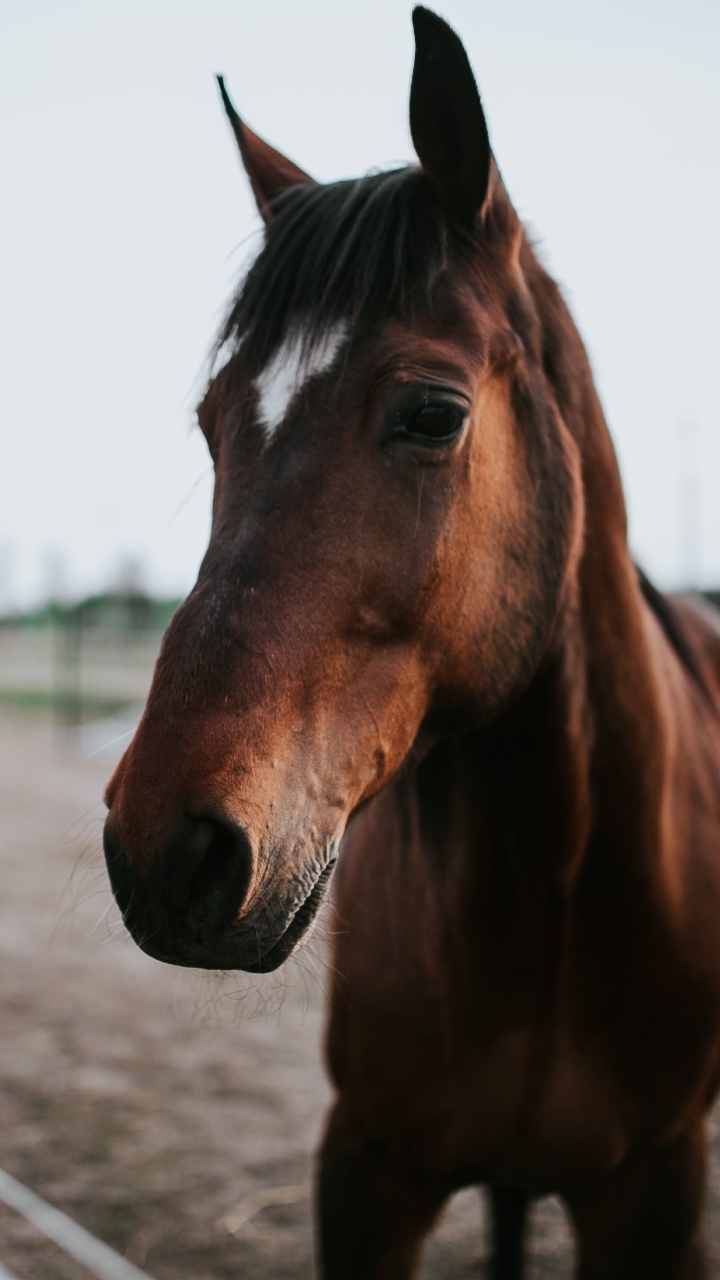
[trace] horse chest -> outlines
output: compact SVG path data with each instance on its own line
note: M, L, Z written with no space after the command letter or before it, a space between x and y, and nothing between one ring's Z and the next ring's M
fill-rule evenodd
M476 1147L491 1179L520 1179L531 1185L555 1187L608 1170L621 1161L631 1138L630 1106L598 1063L576 1054L563 1042L548 1045L530 1032L509 1037L510 1045L492 1045L486 1053L468 1054L464 1077L466 1099L474 1083L476 1097L490 1074L497 1083L499 1071L509 1058L513 1062L512 1085L503 1098L502 1125L492 1148L482 1137L492 1122L493 1094L489 1094L479 1108L469 1133L469 1144ZM496 1083L495 1098L504 1096ZM463 1129L458 1125L456 1131L459 1139ZM492 1064L488 1073L486 1059Z
M632 1107L598 1065L577 1055L560 1043L551 1048L527 1031L510 1031L498 1035L482 1044L455 1045L449 1054L441 1044L413 1053L408 1045L387 1043L387 1058L374 1064L374 1080L384 1080L381 1091L370 1086L368 1101L379 1131L391 1133L414 1165L452 1178L468 1170L476 1170L477 1180L519 1180L538 1189L558 1187L610 1169L622 1159L632 1137Z
M506 1180L553 1190L606 1173L620 1162L642 1126L662 1138L671 1135L682 1112L696 1104L702 1085L707 1029L698 1026L696 1002L669 1000L649 1009L642 983L626 982L627 1002L617 1001L605 1022L600 1018L591 982L583 982L584 1004L575 990L547 1019L539 1012L547 1000L526 997L511 984L461 983L426 985L422 994L418 967L399 987L396 970L388 965L386 985L357 982L352 1008L331 1023L330 1050L341 1091L360 1105L371 1128L407 1152L412 1163L450 1178L467 1170L477 1171L476 1181ZM590 1005L595 1010L593 1035L589 1035L585 1019ZM458 988L474 986L472 1000L458 998ZM665 1064L662 1074L654 1068L659 1059Z
M378 895L382 877L375 852L381 842L357 842L346 865L342 888L336 962L342 977L329 1035L331 1065L341 1093L380 1142L391 1141L416 1167L452 1180L495 1181L556 1190L602 1175L619 1163L640 1132L668 1141L691 1112L701 1112L717 1035L718 990L712 921L700 933L709 949L703 966L687 967L677 932L656 918L638 964L636 920L648 918L640 909L626 912L631 928L598 917L595 900L588 925L579 902L571 920L548 909L543 895L526 896L517 912L482 909L491 896L486 883L437 907L420 874ZM637 890L621 880L627 898ZM407 908L399 918L395 904L402 901ZM710 914L716 898L708 894Z

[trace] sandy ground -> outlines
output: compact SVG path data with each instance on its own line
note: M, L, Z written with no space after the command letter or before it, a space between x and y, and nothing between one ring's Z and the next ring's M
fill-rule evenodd
M222 1277L308 1280L313 1274L310 1188L313 1156L329 1094L322 1066L322 941L289 972L259 980L240 976L222 979L171 969L140 954L118 928L100 858L101 793L112 764L103 756L84 760L77 747L58 744L41 716L5 716L0 723L0 1164L159 1280L218 1280ZM480 1197L472 1190L455 1198L425 1253L423 1280L485 1274L485 1234ZM10 1211L0 1206L0 1261L24 1280L78 1280L84 1273ZM533 1217L531 1278L570 1277L572 1253L560 1206L548 1199L537 1204ZM235 1217L252 1216L233 1236L222 1220L240 1206ZM713 1190L708 1217L720 1234L720 1200Z

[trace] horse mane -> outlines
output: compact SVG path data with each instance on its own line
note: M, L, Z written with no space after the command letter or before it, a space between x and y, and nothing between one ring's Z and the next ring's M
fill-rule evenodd
M660 624L667 639L686 670L708 700L714 707L714 702L698 656L671 600L655 587L640 568L636 566L642 594Z
M265 366L294 325L301 332L308 351L336 324L349 320L356 329L389 317L409 318L415 309L430 302L435 284L449 261L453 246L460 247L465 233L452 225L439 203L425 174L417 167L410 166L325 185L310 184L292 188L273 204L273 216L266 228L263 244L232 302L215 347L236 350L241 342L255 368Z

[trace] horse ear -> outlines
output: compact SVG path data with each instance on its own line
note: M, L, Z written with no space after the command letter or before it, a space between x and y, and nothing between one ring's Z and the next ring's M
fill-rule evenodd
M259 210L264 220L268 223L272 218L272 202L289 189L301 185L313 185L314 181L310 176L253 132L244 123L234 107L225 88L223 76L217 76L224 106L238 144L244 166L248 175Z
M462 42L449 25L435 13L418 5L412 15L416 47L410 97L410 127L413 143L423 169L431 180L443 205L452 216L467 227L472 226L486 199L491 168L491 152L486 122L474 76Z

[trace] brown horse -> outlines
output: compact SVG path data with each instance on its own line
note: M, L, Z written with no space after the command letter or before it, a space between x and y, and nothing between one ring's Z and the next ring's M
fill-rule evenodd
M399 1280L412 1274L421 1242L454 1189L486 1183L494 1210L494 1277L520 1277L525 1209L533 1194L560 1193L575 1224L582 1280L696 1279L705 1273L699 1228L705 1172L705 1117L720 1081L720 629L700 608L666 600L638 575L629 554L619 472L582 344L558 289L540 265L499 178L472 72L459 39L439 17L419 7L409 122L420 165L321 187L247 128L222 94L267 229L263 246L234 302L220 341L229 359L212 380L198 414L217 470L212 537L196 586L168 629L142 724L108 788L107 857L113 886L130 932L149 954L175 964L268 972L294 952L318 909L340 846L328 1059L337 1094L319 1159L320 1266L328 1280Z

